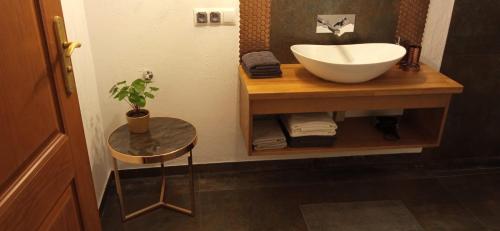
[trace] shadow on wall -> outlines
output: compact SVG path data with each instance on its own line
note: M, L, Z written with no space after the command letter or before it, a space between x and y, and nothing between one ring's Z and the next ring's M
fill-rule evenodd
M101 118L99 114L85 114L85 112L82 116L82 120L84 121L85 134L87 142L87 147L89 154L93 180L97 198L99 203L99 201L103 193L106 182L109 175L110 161L106 142L107 140L104 135Z

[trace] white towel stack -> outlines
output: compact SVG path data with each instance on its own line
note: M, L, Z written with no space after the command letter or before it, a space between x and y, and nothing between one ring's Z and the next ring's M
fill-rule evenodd
M277 120L275 119L260 119L254 121L253 138L253 145L255 150L259 150L280 149L285 148L287 145L286 139Z
M287 114L281 116L281 119L289 133L290 137L319 136L335 136L336 134L337 124L333 120L329 113L325 112L319 113L309 113Z

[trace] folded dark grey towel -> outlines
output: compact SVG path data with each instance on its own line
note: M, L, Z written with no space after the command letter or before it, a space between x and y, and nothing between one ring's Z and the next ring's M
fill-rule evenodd
M281 77L282 75L281 69L279 67L277 68L259 69L249 70L249 68L244 64L242 64L242 66L246 73L252 77L265 78Z
M245 66L251 71L254 69L265 67L278 67L279 69L280 64L279 60L274 56L272 52L268 51L262 51L258 52L251 52L246 54L242 56L242 61Z
M254 71L270 71L281 70L280 66L258 66L251 70Z
M277 77L281 77L282 73L280 67L280 63L271 51L261 51L259 52L251 52L246 54L242 56L242 65L245 70L251 77L268 78Z
M283 76L279 73L274 74L270 73L271 74L252 74L251 77L254 78L275 78Z
M289 147L329 147L333 146L336 138L336 136L311 136L295 137L291 137L288 132L288 131L285 130L284 134L285 134L287 142Z
M290 137L288 134L287 138L287 142L289 147L330 147L334 145L336 137L334 136L315 136L295 137Z
M265 70L267 71L256 70L250 71L252 75L253 74L280 74L282 73L281 70L277 69L275 70Z

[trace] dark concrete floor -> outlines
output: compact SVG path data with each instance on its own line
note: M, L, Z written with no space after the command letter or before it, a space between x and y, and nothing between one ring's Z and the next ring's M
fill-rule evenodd
M118 199L112 190L102 206L102 221L103 229L116 231L125 230L308 230L298 206L305 204L331 202L348 202L394 200L402 201L425 230L468 230L472 231L489 230L500 230L500 169L485 169L442 171L434 171L418 169L394 170L368 169L351 171L341 170L307 170L301 169L246 172L230 172L200 173L196 174L196 198L197 212L194 218L168 210L160 209L122 224L120 219ZM158 177L124 178L123 184L129 209L133 210L157 200L160 182ZM169 177L167 198L173 202L188 206L188 177L177 175Z

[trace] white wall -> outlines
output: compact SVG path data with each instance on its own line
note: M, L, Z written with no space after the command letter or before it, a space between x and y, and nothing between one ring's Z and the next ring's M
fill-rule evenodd
M455 0L431 0L430 3L424 35L422 45L422 52L421 61L425 63L438 70L440 69L445 47L450 23L454 4Z
M154 82L160 89L155 99L147 105L153 116L169 116L182 118L194 124L199 134L199 140L194 159L195 163L204 163L241 160L245 156L237 121L237 97L238 32L238 26L198 27L193 26L192 9L198 7L238 7L238 0L223 0L203 1L187 0L183 1L167 0L129 0L125 1L103 0L85 0L89 28L97 76L98 89L101 97L105 136L108 136L113 129L125 122L125 113L128 109L126 104L118 102L109 97L107 93L112 84L121 80L132 80L141 76L140 71L149 67L155 74Z
M88 34L86 17L82 0L61 0L68 38L69 40L77 40L82 43L82 47L76 50L73 54L72 60L74 67L76 84L77 86L80 106L86 140L91 166L96 195L99 203L101 200L109 174L109 159L106 148L103 130L99 96L97 88L96 76L94 72L94 63L92 57L90 41Z
M82 109L84 120L91 124L92 115L98 118L97 99L101 107L104 136L98 134L100 128L92 130L92 125L86 125L86 132L94 133L95 137L90 138L90 147L97 147L93 157L95 181L100 181L109 170L107 155L103 155L102 143L114 128L126 122L124 114L128 109L126 104L113 101L107 93L111 85L120 80L132 80L141 76L141 70L150 69L154 72L156 85L161 88L155 100L147 105L153 116L169 116L182 118L194 124L198 130L199 142L194 154L194 163L207 163L275 159L279 157L247 157L238 123L238 78L237 74L238 56L238 26L194 27L191 9L201 7L231 7L238 9L239 0L213 0L209 1L195 0L125 0L121 1L107 0L87 0L84 2L95 70L97 88L91 87L87 90L79 86L81 96L89 94L91 99L81 98L82 107L94 108L88 112ZM439 12L450 12L454 1L431 0L428 28L425 33L424 42L423 60L435 66L440 63L442 52L433 52L445 47L446 36L435 36L448 30L449 19L439 19ZM328 156L328 154L282 157L278 158L298 158ZM74 11L77 16L83 12L81 7L75 7ZM169 164L180 164L183 159ZM99 98L93 96L97 90ZM89 76L92 68L87 69ZM122 165L122 167L140 167ZM434 24L441 25L435 28Z

